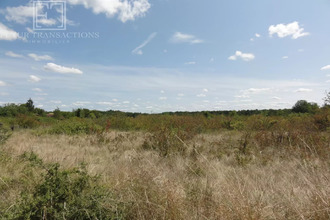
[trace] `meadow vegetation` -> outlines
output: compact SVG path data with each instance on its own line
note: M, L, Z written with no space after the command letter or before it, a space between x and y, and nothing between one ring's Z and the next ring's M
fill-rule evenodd
M112 111L104 112L79 109L69 112L63 112L57 109L51 115L41 109L36 109L30 101L22 105L7 105L0 108L1 123L0 136L0 219L252 219L330 219L330 104L325 98L325 104L321 108L311 102L299 101L292 109L280 110L231 111L211 112L147 114L127 113Z

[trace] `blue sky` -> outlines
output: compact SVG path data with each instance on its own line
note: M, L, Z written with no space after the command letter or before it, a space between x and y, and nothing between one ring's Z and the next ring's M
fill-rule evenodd
M134 112L190 111L213 110L268 109L290 108L298 100L303 99L321 104L326 90L330 91L330 1L322 0L311 1L305 0L255 0L251 1L241 0L223 1L211 0L81 0L49 1L46 6L37 1L9 0L0 0L0 104L11 103L24 103L30 96L37 106L51 111L57 107L63 110L82 108L105 110L111 109ZM66 29L60 30L64 16Z

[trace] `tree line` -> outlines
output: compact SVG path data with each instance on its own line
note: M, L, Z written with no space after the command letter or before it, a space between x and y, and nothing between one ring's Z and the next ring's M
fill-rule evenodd
M19 115L24 115L33 114L37 116L46 117L46 116L53 117L58 119L62 119L74 117L85 118L99 118L105 116L123 116L136 118L139 115L148 115L145 113L138 113L124 112L112 110L104 111L95 110L91 110L84 108L73 109L72 111L62 111L58 108L51 112L48 112L43 109L35 107L32 99L30 97L25 104L17 104L11 103L0 106L0 116L5 117L15 117ZM186 116L203 115L208 118L209 117L218 115L231 116L239 115L240 116L262 115L269 116L286 116L293 113L301 113L314 114L321 108L328 108L330 105L330 92L327 92L325 97L323 106L321 107L316 103L305 101L307 100L300 100L296 102L294 106L290 109L269 109L257 110L259 109L251 110L241 110L237 111L233 110L215 111L209 111L183 112L185 111L177 112L164 112L159 115L169 115Z

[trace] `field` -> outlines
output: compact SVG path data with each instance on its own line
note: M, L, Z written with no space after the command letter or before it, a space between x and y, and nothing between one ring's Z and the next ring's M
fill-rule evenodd
M292 114L281 116L249 115L251 116L202 114L193 116L179 115L140 115L136 117L79 118L75 117L58 119L33 116L21 116L13 118L1 118L4 124L1 132L2 143L0 153L0 218L5 219L252 219L330 219L330 155L329 108L324 108L313 114ZM10 124L19 124L20 128L9 131Z

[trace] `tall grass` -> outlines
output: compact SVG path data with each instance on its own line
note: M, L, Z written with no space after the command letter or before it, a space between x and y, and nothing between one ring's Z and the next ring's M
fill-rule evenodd
M164 122L163 127L149 131L132 131L128 132L111 130L107 132L87 133L73 135L63 134L41 134L35 135L35 131L24 130L15 132L2 147L0 173L0 217L10 212L18 200L23 189L33 191L43 177L37 167L28 167L27 162L20 158L26 152L34 152L46 163L58 163L65 169L73 169L84 162L89 175L100 175L100 184L112 192L112 196L105 200L105 204L121 204L125 207L123 216L127 219L330 219L330 154L330 135L315 128L313 119L268 120L262 117L254 117L243 123L245 129L223 129L209 133L202 133L195 127Z

